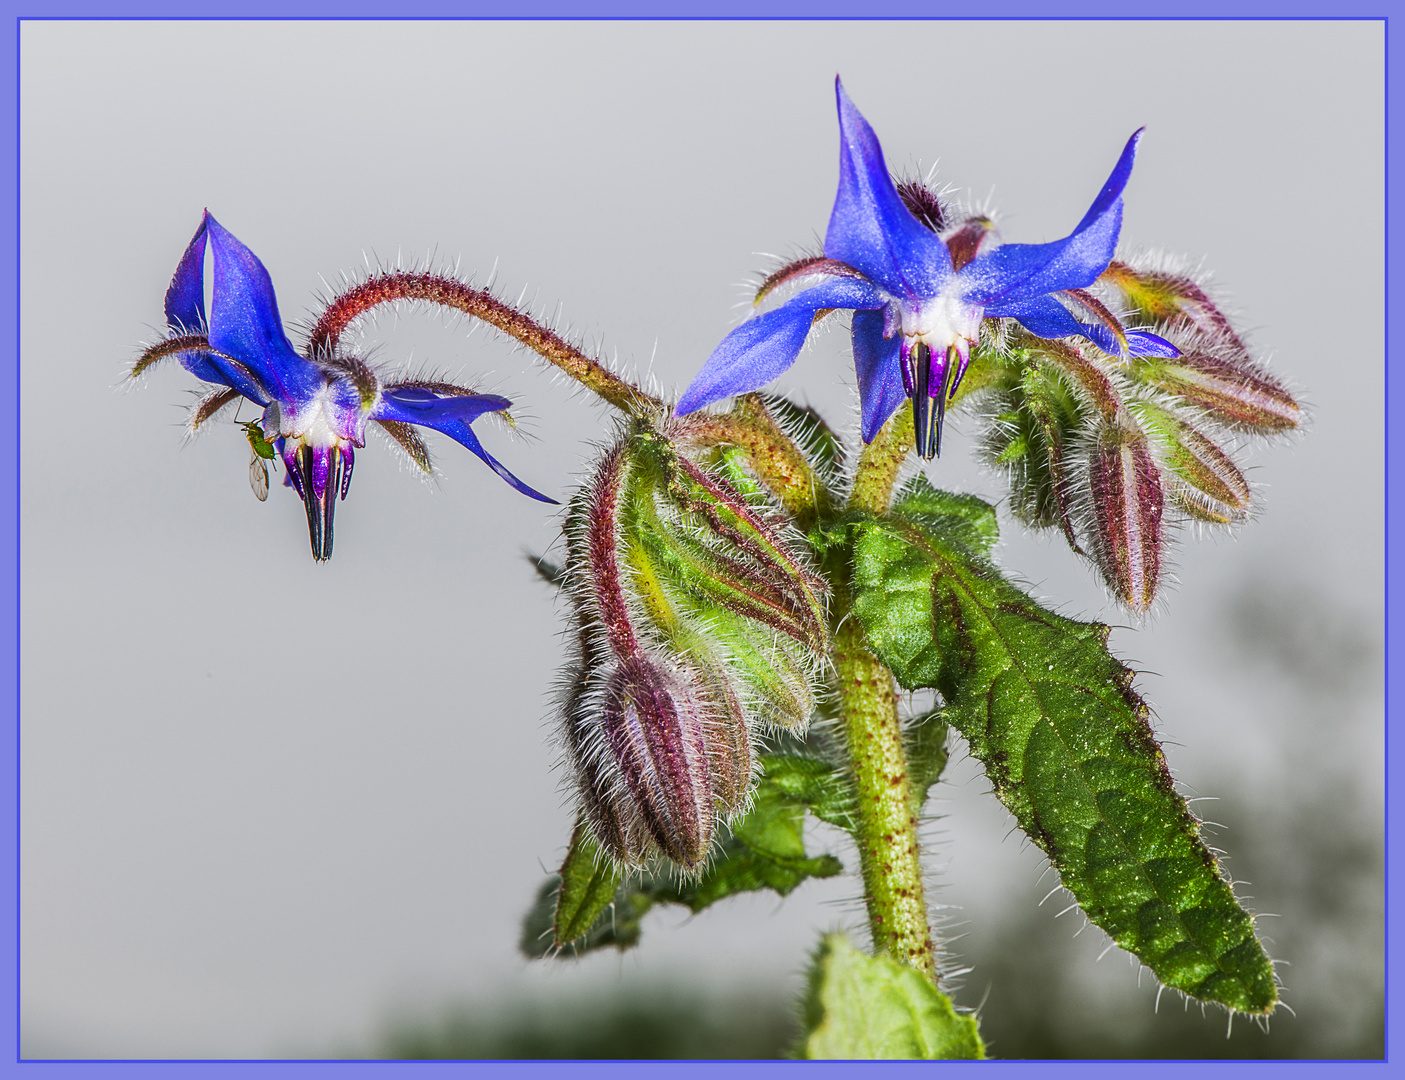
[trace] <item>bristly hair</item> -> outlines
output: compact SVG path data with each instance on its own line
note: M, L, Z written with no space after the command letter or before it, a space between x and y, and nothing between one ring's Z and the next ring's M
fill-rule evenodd
M939 234L945 230L949 220L947 210L936 193L924 181L915 178L902 180L896 183L897 192L906 207L921 223L935 234Z

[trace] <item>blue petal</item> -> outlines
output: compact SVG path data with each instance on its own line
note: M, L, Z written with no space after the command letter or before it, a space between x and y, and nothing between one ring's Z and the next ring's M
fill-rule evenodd
M371 419L396 421L431 428L455 440L480 458L514 489L542 502L555 503L554 499L540 493L521 481L485 450L470 427L470 423L487 412L503 410L511 405L510 400L497 395L480 395L441 397L422 387L400 387L385 390Z
M844 277L830 279L797 295L776 309L751 319L734 329L716 348L684 393L675 410L677 415L686 415L707 405L731 396L759 389L775 379L793 364L809 332L816 312L825 309L869 309L882 307L886 301L872 285L861 279Z
M165 297L165 310L168 326L179 333L202 333L206 326L203 271L207 232L207 210L198 229L181 258Z
M325 382L318 368L295 352L283 329L272 284L266 269L251 251L207 214L206 225L214 257L214 283L209 335L210 347L243 363L280 401L301 404L313 396Z
M1121 195L1130 176L1138 143L1144 129L1139 129L1128 141L1111 175L1075 230L1065 239L1045 244L1005 244L979 256L957 274L962 283L961 294L964 300L986 307L986 315L1014 315L1002 306L1060 290L1087 287L1100 276L1114 256L1123 216Z
M853 266L897 299L922 300L935 296L952 271L950 254L944 243L914 217L901 200L893 184L875 134L836 78L840 133L840 175L838 191L825 238L825 255Z
M1016 319L1025 329L1039 337L1052 339L1078 335L1088 339L1104 352L1114 356L1122 355L1121 344L1114 333L1106 326L1085 324L1076 319L1069 310L1052 297L1046 296L1010 305L1003 315ZM1130 355L1172 357L1180 355L1179 350L1169 342L1157 335L1141 331L1129 331L1126 335Z
M851 335L860 395L862 419L861 431L863 443L870 443L906 398L900 367L901 336L896 334L890 338L883 338L883 312L865 310L854 312Z

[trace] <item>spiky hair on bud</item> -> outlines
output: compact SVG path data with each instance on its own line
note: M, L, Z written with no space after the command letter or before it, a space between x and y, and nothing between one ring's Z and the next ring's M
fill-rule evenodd
M1113 261L1097 283L1099 288L1122 302L1141 320L1154 326L1181 351L1177 358L1142 356L1132 359L1137 380L1201 411L1209 422L1248 434L1272 434L1298 428L1304 416L1291 390L1254 357L1222 306L1213 299L1205 275L1194 275L1167 258L1146 255L1126 261Z
M727 481L701 468L655 431L636 427L607 449L571 504L565 527L567 552L564 575L572 608L574 652L562 681L561 743L581 812L603 850L626 867L640 867L660 853L687 873L697 873L707 856L718 824L745 812L758 763L754 743L764 727L804 728L814 707L815 655L824 649L824 611L803 560L789 549L782 534Z
M913 177L897 180L895 184L896 190L902 202L918 221L935 234L942 234L949 224L949 210L943 202L939 193L931 188L925 180Z

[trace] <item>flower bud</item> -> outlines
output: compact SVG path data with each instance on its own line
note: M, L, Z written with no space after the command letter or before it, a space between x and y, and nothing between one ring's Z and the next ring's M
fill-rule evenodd
M625 865L640 866L655 848L687 871L695 869L706 856L718 822L745 809L753 783L755 729L770 724L803 729L813 709L814 654L824 643L823 605L810 572L780 529L728 483L704 471L653 431L635 430L607 452L568 514L566 573L576 626L577 655L565 682L563 740L584 813L602 847Z
M1246 358L1235 357L1230 349L1222 348L1186 349L1176 359L1142 358L1136 365L1138 374L1144 381L1205 410L1221 423L1246 430L1267 432L1287 430L1298 426L1302 414L1291 393Z
M1154 443L1163 467L1172 480L1170 495L1181 509L1194 518L1216 524L1227 524L1245 518L1250 507L1251 493L1247 480L1228 455L1215 442L1183 420L1148 403L1138 401L1132 410Z
M1229 320L1194 279L1184 274L1134 267L1124 262L1112 261L1099 280L1116 288L1136 313L1146 322L1188 327L1208 336L1226 337L1242 353L1245 349Z
M1164 538L1163 522L1164 496L1162 477L1143 434L1127 424L1105 425L1090 456L1089 471L1094 540L1093 553L1108 586L1132 611L1145 612L1150 607L1158 585Z
M617 821L636 817L667 856L687 868L702 859L711 838L715 819L705 715L708 708L691 685L646 656L634 655L615 665L605 687L600 713L600 741L605 760L599 771L605 784L597 797L611 806L605 813Z

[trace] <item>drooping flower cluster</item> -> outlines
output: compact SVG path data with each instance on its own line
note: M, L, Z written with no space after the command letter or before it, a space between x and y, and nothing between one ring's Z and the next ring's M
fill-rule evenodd
M626 866L640 866L656 849L687 871L698 867L709 851L717 823L744 811L753 783L753 738L765 726L804 731L814 706L812 683L827 641L822 582L810 571L781 527L739 488L745 478L711 473L678 451L666 436L637 428L611 447L572 504L567 518L567 581L573 608L576 654L564 680L563 740L583 814L601 847Z
M333 347L335 335L322 334L321 345L299 355L284 331L270 277L258 258L207 212L179 264L164 301L169 337L144 352L130 373L135 378L157 362L173 355L194 376L215 386L195 407L189 423L192 431L242 397L263 409L261 420L245 424L252 448L251 479L260 498L267 494L266 464L276 451L286 466L285 484L293 488L305 505L314 560L331 558L335 506L348 492L357 448L363 447L368 423L376 423L428 472L429 453L415 427L426 427L441 432L469 449L518 491L545 502L553 501L521 482L484 449L470 425L483 414L508 410L510 400L438 380L382 377L361 358ZM213 257L213 293L207 319L204 270L207 243ZM369 304L340 313L340 326L368 308Z
M1220 526L1245 519L1251 508L1251 487L1229 451L1233 440L1246 435L1270 435L1297 427L1301 412L1291 393L1256 362L1221 310L1191 276L1114 261L1095 287L1107 301L1128 308L1178 347L1175 356L1134 356L1121 361L1080 343L1045 341L1017 330L1010 332L1004 351L990 350L979 380L993 391L993 425L985 441L988 459L1010 470L1013 510L1030 525L1060 527L1072 548L1093 558L1111 591L1134 612L1151 606L1162 577L1168 525L1173 515Z

